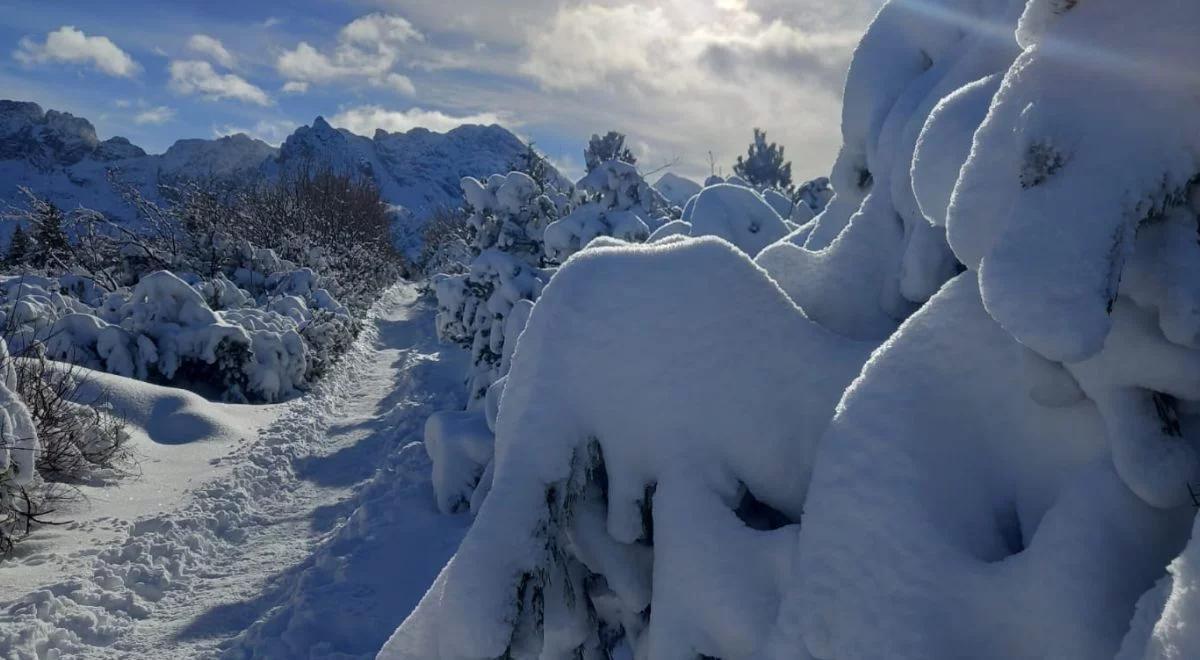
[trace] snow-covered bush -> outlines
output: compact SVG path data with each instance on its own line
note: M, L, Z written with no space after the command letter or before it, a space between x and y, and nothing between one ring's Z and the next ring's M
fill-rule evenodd
M276 273L265 279L270 301L259 307L254 298L225 279L197 280L193 286L165 270L148 274L135 287L94 296L86 302L72 296L73 278L52 279L27 276L0 279L0 318L16 351L38 350L50 358L129 377L187 387L235 401L276 401L301 391L349 346L356 325L347 311L322 287L312 270L303 269L286 273ZM218 312L207 301L214 298L230 303Z
M820 658L825 659L1184 658L1198 650L1194 492L1200 482L1200 303L1196 230L1200 212L1200 131L1188 63L1196 60L1200 6L1164 0L1134 5L1119 0L954 2L887 2L856 52L846 89L845 144L833 173L837 196L816 220L750 261L721 241L671 238L647 247L599 247L569 261L547 286L522 334L500 404L490 491L461 549L380 655L385 658Z
M608 236L631 242L644 242L653 230L669 221L669 209L665 198L646 182L633 164L619 160L610 160L598 164L576 184L578 202L569 214L546 227L544 234L546 259L554 263L561 263L599 236Z
M38 436L28 409L18 394L18 373L4 341L0 338L0 555L8 553L14 537L28 532L29 527L41 513L26 491L35 482L40 446Z
M27 407L37 433L40 445L36 465L39 477L45 482L68 483L95 482L97 478L125 474L134 458L128 446L124 420L113 411L103 390L92 387L87 373L80 367L50 361L36 351L30 351L10 361L16 373L16 391Z
M694 201L690 216L690 236L716 236L729 241L751 257L755 256L769 245L785 237L788 233L788 228L783 219L763 195L747 187L724 183L704 188Z
M603 136L593 133L585 150L585 163L587 172L590 173L604 163L615 160L632 165L637 164L637 159L625 144L627 138L624 134L617 131L610 131Z
M383 653L392 658L603 657L624 643L646 658L742 657L772 620L798 527L808 475L828 413L872 346L839 338L810 322L744 253L717 239L705 238L658 246L597 247L577 256L560 270L533 309L508 377L496 430L496 455L490 492L460 552Z
M454 560L385 648L381 658L578 657L690 658L813 657L825 658L1112 657L1132 615L1133 604L1183 546L1190 510L1154 510L1180 493L1193 464L1181 432L1194 412L1196 359L1189 347L1165 345L1151 330L1191 336L1184 305L1164 313L1166 299L1189 300L1170 277L1172 223L1140 232L1145 263L1125 270L1138 305L1116 301L1111 342L1126 348L1063 366L1051 348L1065 345L1055 301L1067 308L1103 287L1070 290L1040 281L1037 314L1023 315L1009 280L997 280L1000 325L990 315L989 264L958 253L954 224L960 216L1001 255L1008 239L1030 260L1063 249L1046 267L1097 272L1048 221L1052 192L1075 161L1036 149L1030 166L983 141L990 132L1015 155L1029 149L1024 131L1100 111L1095 105L1040 108L1018 83L1031 64L1013 67L1004 87L998 82L1020 51L1015 32L1023 1L886 3L856 53L846 88L843 149L832 174L836 195L819 216L764 250L679 234L738 235L708 216L742 221L749 206L787 227L770 202L735 182L710 182L711 197L737 194L735 212L703 211L702 192L651 247L598 247L570 260L548 284L520 338L495 419L495 457L487 467L467 460L441 478L459 484L444 508L472 507L479 516ZM1007 188L964 189L974 167L1003 178ZM1039 245L986 228L1039 223ZM1180 138L1171 150L1153 140L1119 162L1140 164L1142 154L1179 155ZM1028 349L1004 330L1005 311L1031 333ZM1191 583L1186 575L1149 597L1147 609ZM1123 185L1107 189L1106 217L1120 213ZM1065 58L1089 37L1082 26L1066 40ZM1052 14L1065 23L1082 5L1060 3ZM1014 94L1010 120L990 124L1007 109L1003 93ZM1112 136L1097 124L1092 137L1099 150ZM823 205L828 186L812 185L813 206ZM1113 173L1089 161L1081 177ZM460 484L491 486L485 500ZM1047 56L1054 48L1030 48L1023 57ZM1087 105L1084 79L1072 99ZM1162 182L1161 169L1135 180ZM1055 206L1065 219L1092 220ZM1106 186L1096 179L1071 191ZM1120 11L1100 1L1099 15Z
M190 180L164 192L169 205L158 205L130 190L130 199L143 218L136 232L80 208L65 218L75 239L69 263L34 271L29 263L10 263L0 306L9 337L18 353L37 343L49 357L128 376L189 387L231 400L274 401L296 394L325 371L349 346L361 325L354 315L362 313L382 288L398 277L400 263L390 243L389 217L372 184L326 172L315 172L239 188ZM50 208L32 195L25 221L37 227Z
M834 193L828 177L818 177L802 184L797 188L794 196L795 204L791 218L794 222L802 218L805 222L796 222L801 225L823 212L832 198ZM797 216L798 212L805 215Z
M504 374L499 370L504 347L504 326L512 306L521 300L536 300L549 275L542 267L545 262L542 237L547 227L566 207L566 197L552 190L544 190L529 176L518 171L505 175L493 175L485 183L468 176L462 180L465 202L471 214L468 220L472 238L471 246L474 256L466 273L459 275L442 274L434 278L434 288L438 301L437 327L440 340L457 344L472 351L473 370L467 378L471 402L481 402L492 383Z
M425 224L420 237L421 251L415 263L410 265L411 269L410 277L426 281L438 274L455 275L465 273L473 256L471 248L472 235L468 219L471 215L463 209L440 209L432 214Z

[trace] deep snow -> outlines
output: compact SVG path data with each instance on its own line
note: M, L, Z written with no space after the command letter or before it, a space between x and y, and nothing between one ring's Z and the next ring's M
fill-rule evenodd
M435 506L428 458L418 441L424 420L432 410L463 406L460 377L465 368L465 356L436 344L431 311L412 285L397 285L372 309L369 326L337 369L310 394L284 405L248 407L212 403L189 393L98 373L95 383L110 389L115 406L129 416L143 475L110 489L86 489L88 504L68 514L73 524L36 532L14 560L0 565L0 658L87 657L372 657L425 591L465 533L464 516L442 516Z

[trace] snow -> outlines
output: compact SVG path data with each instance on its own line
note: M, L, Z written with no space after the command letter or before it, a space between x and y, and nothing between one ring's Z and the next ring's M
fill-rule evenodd
M652 185L672 205L683 207L690 199L701 191L702 186L694 181L671 172L666 172Z
M1153 589L1147 591L1138 604L1136 614L1115 660L1174 660L1198 656L1200 652L1200 637L1193 623L1200 614L1197 610L1200 588L1197 562L1200 561L1200 545L1196 543L1198 531L1194 528L1192 537L1183 553L1169 565L1168 572Z
M8 504L9 491L8 484L20 487L27 486L33 482L36 472L36 462L41 449L38 436L28 409L17 392L17 372L4 340L0 338L0 488L0 501ZM0 518L0 524L8 520Z
M37 532L16 557L0 566L5 592L0 599L0 646L8 657L183 657L217 656L293 657L302 648L307 657L370 657L420 597L461 538L464 521L439 515L434 505L430 464L418 440L423 420L433 410L462 401L457 377L465 365L461 354L439 352L432 336L432 313L405 284L385 294L347 359L312 394L289 404L251 407L212 403L190 393L94 372L93 386L108 389L115 408L128 416L143 475L109 487L84 487L89 499L82 508L62 513L73 524Z
M1078 360L1100 351L1112 322L1108 310L1117 293L1125 263L1134 251L1135 229L1149 218L1164 212L1174 198L1185 197L1200 161L1190 96L1180 92L1177 75L1134 75L1141 70L1172 71L1196 54L1197 45L1181 31L1170 28L1198 19L1197 9L1164 3L1124 16L1119 3L1099 2L1047 18L1047 2L1033 2L1021 23L1028 47L1009 72L981 130L956 191L948 225L952 244L968 266L979 270L987 309L1024 343L1053 359ZM1097 96L1139 100L1098 111L1084 101ZM1074 44L1102 48L1105 56L1088 61ZM1104 139L1118 126L1121 139Z
M763 196L750 188L729 184L706 187L695 200L690 218L692 236L715 236L727 240L752 257L769 245L783 238L789 232L779 214Z
M77 277L0 280L13 349L53 329L48 351L121 374L178 373L206 363L264 399L299 398L250 410L104 373L94 377L128 416L147 477L84 490L93 499L68 527L39 531L0 572L0 654L9 657L280 657L469 660L508 658L927 660L1036 658L1146 660L1199 655L1200 317L1200 136L1193 89L1200 7L1172 0L1131 4L1117 0L888 0L856 48L846 81L839 156L830 173L787 194L713 176L702 187L670 174L650 187L632 163L598 162L569 194L491 161L483 149L431 196L466 201L473 241L468 272L429 281L437 305L406 283L385 292L346 358L309 392L300 365L341 340L343 308L316 274L266 255L230 279L156 273L134 288L106 295ZM391 196L414 192L388 172L429 159L445 144L509 144L496 127L359 138L319 120L291 137L272 166L284 172L311 155L384 180ZM0 164L43 162L54 172L106 159L142 159L126 141L99 141L89 123L27 106L0 105ZM8 378L0 378L0 422L24 424ZM228 163L200 142L175 150L180 161ZM238 363L228 345L253 348L253 359ZM0 480L17 460L0 454Z
M746 492L797 520L816 443L842 390L856 372L872 346L842 339L814 325L739 249L712 237L652 246L597 247L571 258L543 292L518 343L496 424L496 455L492 487L456 557L381 654L383 658L491 658L536 642L525 638L521 611L519 583L543 591L547 647L561 653L581 645L596 646L599 629L625 630L633 646L646 645L648 657L742 656L774 616L796 528L767 532L746 532L734 512ZM589 622L584 602L563 600L559 579L568 580L577 595L585 593L603 623ZM643 512L653 491L654 546L645 543ZM736 301L755 323L721 313L721 305ZM755 573L722 571L722 564L743 564L749 556ZM583 588L587 575L601 576L611 589ZM637 615L648 605L657 613L643 632ZM693 587L713 595L698 603ZM586 476L597 471L608 475L602 483ZM752 384L765 381L779 386L765 390ZM653 561L653 600L647 598Z

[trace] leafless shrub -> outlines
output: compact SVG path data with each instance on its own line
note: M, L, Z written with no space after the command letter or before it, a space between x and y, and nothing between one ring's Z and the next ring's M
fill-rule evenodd
M136 461L128 442L126 421L109 406L106 393L89 382L85 371L78 366L49 361L34 348L23 356L7 358L16 373L16 392L26 405L37 431L40 449L36 462L37 475L31 484L20 485L8 480L0 480L0 558L10 553L15 542L39 526L63 524L49 516L84 497L76 486L131 475L136 468Z

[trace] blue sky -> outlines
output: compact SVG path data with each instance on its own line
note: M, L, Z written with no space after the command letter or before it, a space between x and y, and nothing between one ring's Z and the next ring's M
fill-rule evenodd
M534 143L571 174L578 174L587 136L613 128L627 133L646 170L674 162L675 171L698 177L709 172L709 156L726 171L758 125L786 146L798 178L825 174L837 151L840 86L854 45L880 0L673 0L635 3L606 0L296 0L183 2L159 0L100 1L48 0L18 2L1 0L0 96L32 101L89 118L103 138L121 134L152 152L162 151L176 139L244 132L274 144L318 115L361 134L421 126L443 131L461 122L500 122Z

